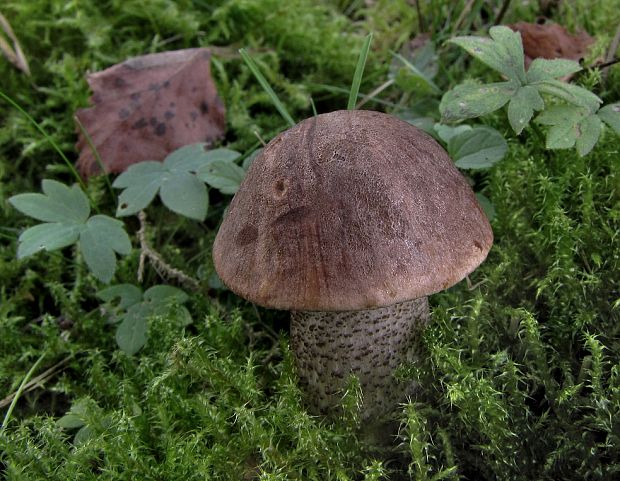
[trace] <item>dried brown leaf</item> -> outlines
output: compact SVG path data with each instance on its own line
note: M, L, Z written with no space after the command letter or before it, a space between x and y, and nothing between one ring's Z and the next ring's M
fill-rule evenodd
M12 42L12 46L0 35L0 51L5 55L8 60L24 73L29 76L31 75L28 62L22 50L19 42L13 31L9 22L1 13L0 16L0 27L4 33Z
M594 39L586 32L582 31L574 35L570 34L563 26L551 23L545 24L539 24L523 22L519 22L508 26L515 31L520 32L523 42L525 58L525 65L527 69L534 58L543 58L550 59L561 58L579 61L587 55L589 47L594 43Z
M146 160L162 160L171 152L184 145L199 142L212 142L224 135L225 121L225 109L210 74L210 50L205 48L195 48L147 55L130 59L105 70L88 75L87 80L93 92L91 99L92 107L79 110L76 115L93 141L107 172L122 172L130 165ZM78 140L76 147L80 153L77 165L82 175L87 176L99 173L100 169L86 139L78 129Z

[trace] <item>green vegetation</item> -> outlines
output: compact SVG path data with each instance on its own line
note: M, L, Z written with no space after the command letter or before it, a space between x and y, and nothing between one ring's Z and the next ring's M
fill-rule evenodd
M440 94L466 81L497 82L497 75L446 41L454 36L485 36L502 2L422 2L422 19L408 1L362 1L184 0L78 2L5 0L0 8L18 35L34 73L30 79L0 58L0 87L38 123L38 127L7 101L0 99L0 297L0 399L0 469L0 477L10 480L121 479L341 480L538 479L610 480L620 476L620 170L617 136L607 127L585 157L572 149L546 150L545 134L535 122L513 132L510 113L490 112L479 120L485 125L454 129L439 123ZM357 441L359 391L353 380L343 398L343 417L331 422L309 416L303 406L288 345L286 313L254 308L223 288L214 274L209 252L221 217L258 144L255 132L267 141L288 125L237 50L244 46L293 119L345 107L367 32L374 34L357 100L405 117L432 132L465 167L477 189L493 203L495 244L486 262L464 282L431 298L432 322L424 335L424 362L399 369L398 377L420 381L419 395L394 415L400 429L391 449L380 451ZM197 212L161 194L161 171L153 173L155 186L149 199L130 199L131 215L146 206L149 224L130 216L123 219L134 248L115 260L116 270L100 276L82 242L72 245L95 218L114 215L119 204L104 177L90 179L82 196L48 181L45 195L23 198L21 210L45 222L58 223L61 218L41 213L42 197L75 196L75 218L62 249L17 259L18 237L34 225L7 201L11 197L39 191L43 178L71 184L76 177L53 146L75 160L73 111L86 105L89 92L83 75L134 55L193 46L218 46L212 70L227 111L226 158L215 159L216 170L185 169L208 192L209 210ZM610 3L581 0L559 8L553 20L575 29L582 18L597 40L587 66L611 43L620 14ZM573 80L609 104L620 100L620 68L612 66L604 84L599 71L580 71ZM419 31L420 23L432 32L436 53L412 59L401 47ZM496 136L507 140L486 145L494 160L481 171L465 145L474 137ZM200 288L149 263L141 269L146 242L175 268L189 274ZM504 23L535 20L535 2L511 2ZM132 182L116 181L126 197ZM368 99L364 95L387 83L382 91ZM107 288L97 277L115 283Z

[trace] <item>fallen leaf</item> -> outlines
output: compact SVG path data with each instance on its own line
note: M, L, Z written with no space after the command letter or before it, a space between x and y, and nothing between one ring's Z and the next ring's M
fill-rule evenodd
M586 32L582 31L574 35L570 34L565 28L560 25L551 23L543 24L539 24L523 22L519 22L508 26L515 31L520 32L522 39L524 49L526 70L535 58L542 58L551 59L560 58L573 60L578 62L587 55L589 47L594 43L594 39Z
M205 48L196 48L147 55L133 58L102 71L88 75L87 80L93 92L91 99L92 107L76 111L76 117L88 134L101 158L107 172L122 172L130 165L147 160L162 160L171 152L185 145L200 142L212 142L224 135L225 121L225 109L210 74L210 50ZM84 177L100 173L100 168L84 135L78 127L78 141L75 147L79 150L78 168Z

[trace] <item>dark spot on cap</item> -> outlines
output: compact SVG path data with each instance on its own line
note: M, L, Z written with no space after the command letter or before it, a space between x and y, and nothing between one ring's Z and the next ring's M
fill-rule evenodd
M151 117L149 120L150 125L153 127L157 126L158 122L157 118L155 117Z
M195 121L198 117L198 113L197 111L194 111L190 112L190 117L192 121Z
M164 89L165 88L169 88L170 86L170 81L166 80L163 84Z
M174 106L176 105L175 102L170 102L169 105L170 108L176 107Z
M191 92L196 92L198 89L198 87L194 86L193 88L192 86Z
M244 246L250 244L255 241L258 237L258 231L256 227L252 225L246 225L240 230L236 236L235 241L239 246Z
M114 86L117 88L121 88L125 86L126 85L126 81L124 79L120 77L116 77L114 81Z
M169 111L165 111L164 116L164 117L166 120L170 120L175 117L175 116L174 112L167 110Z
M121 120L125 120L126 119L130 116L130 112L128 109L124 108L122 108L118 113L118 115Z
M143 117L142 117L132 125L132 129L140 129L145 127L148 125L146 119Z
M481 251L483 250L483 248L481 244L477 241L474 240L474 246Z
M310 211L308 207L304 206L300 206L292 209L285 213L280 215L275 219L274 224L293 224L302 220L307 216Z
M200 105L200 110L203 115L206 115L209 111L209 107L206 101L202 101Z
M160 136L160 137L166 134L166 125L163 123L158 123L155 129L155 135Z
M135 102L139 100L141 96L141 93L139 92L135 92L130 95L131 100Z
M149 90L155 91L159 91L160 89L161 88L159 84L155 83L151 83L149 86Z

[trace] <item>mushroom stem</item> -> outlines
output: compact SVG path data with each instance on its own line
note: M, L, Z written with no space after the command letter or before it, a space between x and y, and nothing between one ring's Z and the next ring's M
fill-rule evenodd
M311 412L318 414L335 415L340 407L340 400L350 375L354 374L359 380L363 395L363 405L361 411L361 420L378 419L388 414L411 393L414 386L397 382L393 375L394 370L405 361L411 361L417 358L420 335L429 318L428 302L426 296L393 305L372 310L329 312L307 311L293 311L291 315L291 347L295 356L298 375Z

